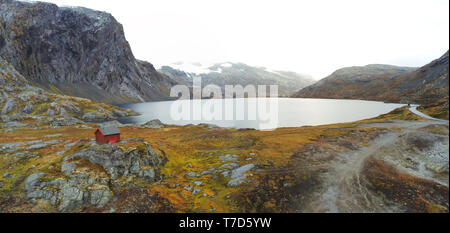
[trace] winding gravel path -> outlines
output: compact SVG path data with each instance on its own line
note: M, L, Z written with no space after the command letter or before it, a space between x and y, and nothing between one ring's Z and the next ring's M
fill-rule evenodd
M440 122L445 123L447 123L448 125L449 121L447 120L445 120L434 118L423 113L417 110L417 108L420 106L413 106L409 108L409 112L410 111L415 114L421 117L431 120Z

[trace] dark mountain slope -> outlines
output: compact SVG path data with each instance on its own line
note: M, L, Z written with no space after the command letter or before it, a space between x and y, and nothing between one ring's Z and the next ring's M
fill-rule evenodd
M449 67L448 52L440 58L418 69L391 66L381 65L370 65L363 67L353 67L340 69L331 75L315 84L305 88L296 93L293 97L312 98L337 98L374 100L392 102L411 102L423 104L428 104L440 102L444 99L448 99L448 72Z
M368 65L363 67L350 67L341 69L336 71L332 74L316 83L301 90L293 96L295 97L304 98L327 98L350 99L384 100L389 101L389 100L385 98L387 84L397 77L410 72L416 68L390 66L388 65Z
M0 55L12 65L30 81L44 88L58 92L92 99L109 103L119 103L166 99L168 95L168 89L176 83L166 76L156 71L152 64L135 59L125 38L122 26L110 14L79 7L59 7L53 4L40 2L34 3L5 0L0 0Z

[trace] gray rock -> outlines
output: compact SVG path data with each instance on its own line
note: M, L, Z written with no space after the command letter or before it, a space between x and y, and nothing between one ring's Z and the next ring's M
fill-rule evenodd
M237 159L239 156L240 155L236 155L226 154L227 155L223 155L219 157L222 162L233 161L237 161Z
M19 123L15 121L10 121L6 123L1 126L3 128L19 128L28 126L28 124L23 123Z
M32 141L29 141L25 142L25 145L31 145L41 143L44 141L42 140L36 140Z
M36 157L37 155L32 153L26 152L20 152L22 153L18 153L14 155L14 158L17 159L27 159Z
M1 189L4 185L4 183L0 181L0 187Z
M193 183L198 186L202 186L203 182L199 181L194 181Z
M153 168L150 168L143 171L143 177L148 180L152 181L155 180L156 176L155 178L155 172Z
M120 176L125 176L131 174L140 174L143 167L149 168L153 168L153 175L151 171L147 171L147 175L157 177L160 171L160 167L165 163L165 159L163 158L152 149L150 145L144 144L146 150L142 151L135 149L129 151L125 151L116 145L110 144L103 145L94 145L85 150L78 152L63 159L65 161L78 158L87 159L92 163L99 164L110 174L112 179L116 179Z
M444 173L444 172L448 173L449 171L449 164L435 163L429 162L431 163L427 163L425 166L427 169L436 173Z
M40 190L36 190L29 192L27 192L26 197L26 199L30 200L30 199L34 200L39 199L44 199L49 200L52 205L56 205L57 201L57 192L53 190L42 190L38 189Z
M201 192L203 190L199 189L194 189L192 192L193 196L194 195Z
M230 178L233 179L228 182L228 186L233 186L231 187L237 186L242 183L247 182L247 181L246 177L249 175L245 174L248 170L249 171L254 168L254 164L250 164L243 166L232 171Z
M101 124L98 125L99 128L103 127L107 127L112 126L119 127L124 126L121 123L116 120L113 121L105 122Z
M7 172L3 174L3 178L7 178L11 175Z
M39 178L47 174L43 173L35 173L37 174L33 174L27 177L24 182L25 190L27 190L27 192L31 191L35 186L39 184Z
M73 171L75 171L75 166L79 163L77 162L74 162L70 163L63 163L61 167L61 172L62 172L67 176L72 176Z
M49 117L50 116L55 116L56 114L56 112L52 109L49 108L46 113L45 115Z
M109 189L108 188L104 189L92 190L90 193L90 204L100 208L104 207L111 199L112 197L112 195Z
M46 147L52 145L58 144L62 142L61 140L51 140L53 141L48 141L41 143L32 145L27 148L28 150L41 149Z
M30 114L34 111L34 107L32 103L28 102L24 108L23 107L22 112L29 114Z
M255 165L253 164L250 164L243 166L236 169L232 171L231 178L235 178L239 177L244 176L244 173L248 171L249 171L255 167Z
M8 99L8 100L4 106L1 112L2 115L5 115L9 113L14 109L18 102L16 100L12 99Z
M48 118L46 122L50 124L50 126L58 126L56 127L63 126L70 126L82 123L85 123L75 118L68 115L64 115L66 116L60 116L52 118Z
M225 171L221 173L224 177L229 177L230 175L230 171Z
M20 146L24 143L21 142L14 142L16 143L12 143L0 144L0 148L3 149L7 149L15 147Z
M211 169L201 172L200 176L214 174L218 171L217 170L213 168L214 169Z
M92 112L88 112L83 115L82 118L83 121L91 122L96 121L100 121L109 119L113 119L113 117L111 114L109 115L103 112L95 111L90 111Z
M114 111L113 109L113 114L114 112L115 116L120 117L124 117L128 116L128 113L126 111L122 111L115 109Z
M156 119L157 120L152 120L145 123L140 126L146 128L158 129L163 128L165 126L160 120Z
M219 168L222 169L227 169L229 170L239 167L239 164L235 162L231 163L224 164Z
M70 211L74 209L81 208L84 204L83 197L84 199L84 192L80 189L77 187L67 185L62 187L61 192L61 202L59 206L58 207L58 211L64 212L66 211Z
M188 177L196 177L197 175L197 173L195 172L190 172L185 175Z
M63 135L61 134L54 134L45 136L43 137L47 138L60 137Z

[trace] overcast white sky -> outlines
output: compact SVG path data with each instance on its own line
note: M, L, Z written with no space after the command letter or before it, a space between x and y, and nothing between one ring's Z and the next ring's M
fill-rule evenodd
M343 67L376 63L409 66L421 66L437 58L449 49L449 0L313 0L306 1L260 0L95 0L44 0L61 5L82 6L112 13L124 26L126 36L136 57L159 66L179 61L220 62L243 62L250 65L263 66L273 69L289 70L312 75L318 80Z

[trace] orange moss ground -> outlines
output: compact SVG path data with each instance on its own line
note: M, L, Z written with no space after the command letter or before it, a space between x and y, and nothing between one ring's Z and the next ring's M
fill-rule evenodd
M257 184L274 187L283 186L274 184L263 175L259 176L254 170L253 182L247 185L241 185L237 187L230 187L226 185L229 180L220 175L216 176L212 174L194 178L184 176L188 173L194 171L198 174L212 168L217 169L223 164L218 157L225 154L234 154L239 155L238 161L241 166L247 164L252 163L258 168L272 167L279 168L290 165L291 157L295 155L307 145L323 146L320 141L326 138L336 138L345 137L349 140L363 140L349 134L359 131L365 135L378 128L354 128L362 123L379 122L396 119L401 120L423 120L410 113L407 109L402 108L391 113L373 119L350 123L319 126L314 127L282 128L271 131L243 130L235 129L209 128L205 126L171 126L161 129L151 129L136 127L120 127L122 139L139 138L150 144L157 152L165 155L168 160L162 171L165 180L160 183L149 183L142 180L135 180L135 184L147 189L150 194L159 196L166 199L178 212L233 212L242 211L240 204L231 197L244 192L251 186ZM35 159L15 164L9 159L0 156L0 174L7 171L17 177L6 183L2 190L14 188L26 176L36 172L59 173L61 160L67 155L83 149L85 145L94 137L94 128L87 129L71 127L36 129L26 127L14 132L1 134L0 143L22 142L37 140L60 140L64 142L31 152L42 154ZM297 174L292 176L281 177L289 181L293 179L308 181L312 174ZM63 145L79 140L83 140L63 155L55 154L65 149ZM272 199L260 204L265 208L272 211L277 206L276 200ZM120 147L129 148L138 146L138 142L131 140ZM185 186L201 189L200 193L194 194L190 191L185 190ZM62 134L54 138L45 138L47 135ZM203 182L200 186L193 183L195 181ZM245 211L256 211L249 209Z

